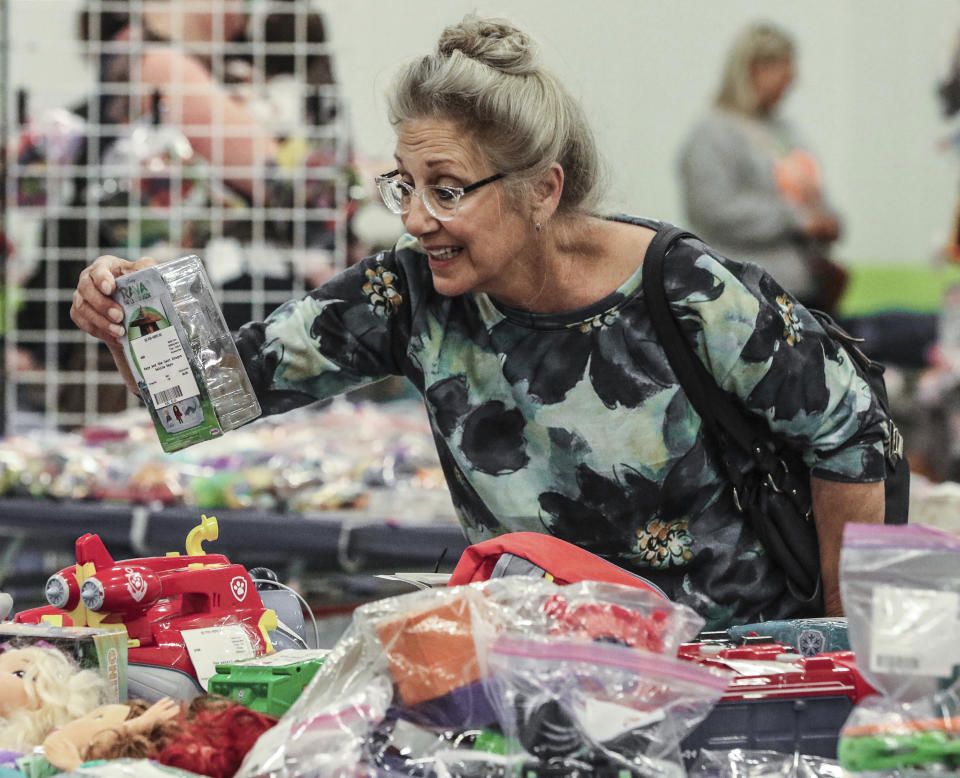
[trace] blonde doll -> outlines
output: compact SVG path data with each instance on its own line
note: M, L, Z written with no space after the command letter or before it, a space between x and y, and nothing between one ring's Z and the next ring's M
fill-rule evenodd
M94 671L81 669L76 662L57 649L42 647L26 647L0 652L0 749L25 752L40 744L51 731L87 714L107 700L107 683L101 675Z

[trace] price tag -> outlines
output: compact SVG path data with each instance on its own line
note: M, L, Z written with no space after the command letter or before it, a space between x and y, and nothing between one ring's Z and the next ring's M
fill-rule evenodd
M258 657L243 662L244 667L275 667L291 665L316 659L324 659L330 651L326 649L285 649L271 654Z
M960 593L925 589L910 589L888 585L880 585L873 590L869 668L876 673L925 676L946 678L952 675L954 665L960 662L958 615L960 608Z
M216 672L216 664L235 662L252 658L256 655L255 647L243 627L238 624L230 624L220 627L211 627L181 631L182 636L202 689L207 690L209 680Z
M198 395L200 391L195 379L188 359L174 327L170 326L131 341L130 346L135 355L155 407L161 408L183 398L187 398Z

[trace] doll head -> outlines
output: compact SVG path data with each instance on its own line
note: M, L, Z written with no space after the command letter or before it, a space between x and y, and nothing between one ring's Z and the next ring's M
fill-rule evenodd
M57 649L40 647L29 647L9 650L0 654L0 748L27 750L39 745L50 731L84 715L104 702L107 696L107 683L101 675L91 670L82 670L75 661Z

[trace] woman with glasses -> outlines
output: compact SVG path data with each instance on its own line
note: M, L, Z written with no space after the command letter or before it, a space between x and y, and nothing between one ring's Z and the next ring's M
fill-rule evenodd
M392 375L404 375L422 392L457 513L471 542L509 531L549 532L597 553L659 584L672 599L690 604L713 626L819 612L789 595L783 575L762 552L750 527L738 516L723 469L704 444L699 421L679 386L651 326L641 285L643 256L661 223L639 218L598 216L599 159L583 112L558 81L540 66L529 37L505 21L469 17L443 31L435 51L400 70L389 95L389 118L396 130L395 166L376 178L383 200L402 220L407 232L392 249L368 258L319 288L236 333L236 340L265 412L280 412ZM869 390L848 365L826 358L825 335L783 290L757 267L729 261L697 241L684 241L671 251L665 270L669 295L704 363L725 387L798 447L818 470L814 485L828 609L840 611L836 577L841 528L847 520L881 522L883 517L883 465L878 433L884 417ZM144 265L104 256L90 267L75 294L74 319L81 328L107 342L133 390L119 347L118 307L109 300L115 276Z

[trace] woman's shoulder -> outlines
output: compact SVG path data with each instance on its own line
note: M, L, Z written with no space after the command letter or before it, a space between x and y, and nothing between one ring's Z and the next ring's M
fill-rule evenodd
M321 287L321 294L328 296L342 296L344 286L367 285L389 285L408 299L411 293L419 299L433 292L432 278L426 258L425 252L417 240L407 233L399 237L392 247L382 249L365 257L335 276Z
M685 148L702 143L730 143L743 138L751 118L724 109L715 107L708 112L701 116L693 126L688 136Z

